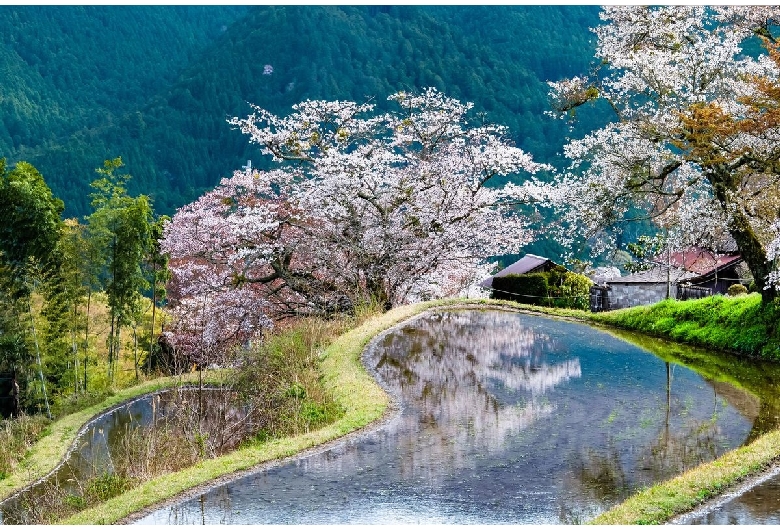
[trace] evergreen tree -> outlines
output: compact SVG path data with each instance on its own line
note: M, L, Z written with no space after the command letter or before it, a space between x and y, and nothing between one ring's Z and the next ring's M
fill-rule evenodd
M3 268L2 295L2 311L6 318L4 328L8 329L8 337L4 338L0 362L13 372L30 368L30 360L34 353L43 397L48 411L48 400L40 344L32 300L33 293L37 291L42 294L58 288L60 257L57 247L63 226L60 216L64 207L63 202L55 197L39 172L29 163L19 162L12 171L6 171L5 160L0 158L0 210L5 215L0 228L0 264ZM60 319L57 305L49 303L53 298L44 301L43 314L47 320L46 328L56 327ZM59 359L54 347L52 358L55 364ZM60 370L54 370L49 376L58 374ZM30 388L22 388L22 393L28 392Z

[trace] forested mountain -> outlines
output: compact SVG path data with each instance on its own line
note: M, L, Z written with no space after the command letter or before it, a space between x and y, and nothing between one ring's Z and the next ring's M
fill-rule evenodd
M284 6L231 7L203 6L67 7L27 6L0 8L0 23L6 29L0 37L0 70L3 74L0 108L0 156L30 162L41 171L56 195L66 202L66 215L84 215L89 209L89 185L103 160L121 155L131 175L130 192L150 194L159 213L170 213L251 159L255 166L264 165L263 157L225 119L250 113L248 101L281 114L301 99L374 99L379 106L391 92L433 86L450 96L474 102L476 110L485 112L489 121L508 125L517 144L541 161L554 162L568 131L566 122L547 118L547 82L586 70L594 52L590 28L598 23L598 8L591 6L338 7Z

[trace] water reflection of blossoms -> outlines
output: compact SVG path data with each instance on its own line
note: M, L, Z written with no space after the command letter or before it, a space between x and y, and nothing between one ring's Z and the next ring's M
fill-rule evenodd
M404 416L398 434L400 444L417 445L414 458L423 466L426 461L451 462L455 466L465 465L466 455L476 448L489 452L504 449L506 438L517 434L541 417L554 411L556 406L543 396L555 387L581 375L579 358L562 360L558 363L549 363L550 354L556 350L556 341L539 329L521 324L513 313L455 312L435 313L419 320L397 333L388 335L381 346L383 352L376 365L381 377L406 397L408 406L415 412ZM418 421L422 423L421 431L417 432Z

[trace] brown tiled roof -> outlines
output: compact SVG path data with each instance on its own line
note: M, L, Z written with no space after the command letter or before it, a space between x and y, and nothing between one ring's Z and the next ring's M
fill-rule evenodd
M693 247L684 251L672 253L670 257L670 262L672 266L696 273L697 275L704 276L712 273L717 269L719 270L741 260L741 255L734 253L724 254L718 255L708 250ZM666 264L666 258L660 255L655 261L660 264Z

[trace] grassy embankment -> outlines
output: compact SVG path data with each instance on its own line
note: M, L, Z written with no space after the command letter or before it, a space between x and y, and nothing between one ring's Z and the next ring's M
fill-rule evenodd
M665 338L749 357L780 361L780 304L762 305L759 293L746 296L728 297L718 296L686 301L667 300L653 305L587 315L590 320Z
M780 430L775 430L761 437L749 445L734 450L713 461L694 468L677 477L651 487L634 495L621 504L589 521L588 524L663 524L675 516L688 512L704 502L715 497L747 478L766 469L780 457Z
M45 524L67 518L78 512L98 505L149 480L193 466L197 463L227 454L238 446L297 435L314 430L340 417L341 410L325 391L321 382L319 349L356 324L356 318L304 319L280 325L255 347L237 352L237 368L218 372L207 371L204 375L208 384L220 386L228 391L209 397L207 407L213 413L203 416L197 400L185 398L175 402L177 412L172 416L161 417L153 424L129 430L116 444L112 459L112 471L82 478L65 491L56 484L44 484L36 499L22 499L22 504L27 506L18 522ZM220 412L245 404L248 416L240 421L254 426L251 434L234 429L234 418L220 416ZM212 377L213 373L222 374L221 382Z

